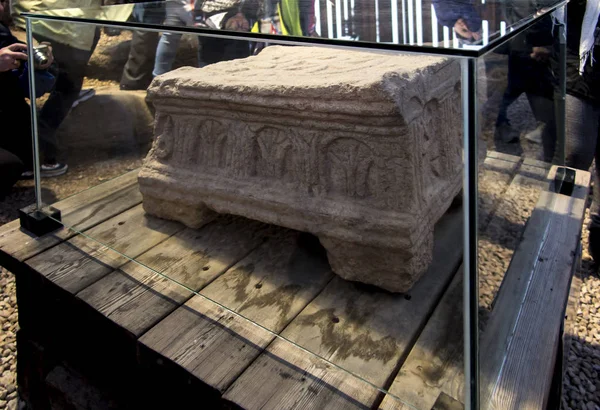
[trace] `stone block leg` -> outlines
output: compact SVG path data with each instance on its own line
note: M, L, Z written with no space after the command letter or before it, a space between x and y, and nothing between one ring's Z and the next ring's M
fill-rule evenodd
M185 225L192 228L197 229L205 225L214 219L219 214L209 209L204 203L189 205L182 202L170 201L145 194L144 198L143 207L146 213L162 218L181 222Z
M327 251L328 259L333 271L346 280L357 281L371 284L390 291L404 293L408 291L411 287L427 269L432 259L433 241L433 232L427 232L423 236L419 244L415 245L414 252L408 252L404 249L389 247L378 247L345 241L325 236L319 236L319 240Z

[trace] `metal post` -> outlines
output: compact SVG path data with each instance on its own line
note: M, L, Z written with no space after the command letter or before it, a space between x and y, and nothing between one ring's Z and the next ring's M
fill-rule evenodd
M26 17L26 30L28 49L27 48L28 60L28 74L30 94L30 100L32 135L33 159L33 168L35 189L36 205L37 210L41 211L43 207L41 192L40 163L40 154L38 136L38 127L36 102L35 71L33 65L33 32L30 17Z
M478 256L478 156L477 141L478 137L477 118L477 60L473 58L461 59L461 74L463 113L464 157L465 161L463 187L464 227L463 286L464 324L465 409L479 409L479 330L478 323L479 295L478 268L477 264Z
M555 162L559 165L564 166L566 154L565 150L566 132L566 45L566 32L564 23L557 23L558 35L558 83L555 90L554 96L556 120L556 133L557 137L556 146L556 151L554 155ZM566 6L564 6L565 20L566 22Z

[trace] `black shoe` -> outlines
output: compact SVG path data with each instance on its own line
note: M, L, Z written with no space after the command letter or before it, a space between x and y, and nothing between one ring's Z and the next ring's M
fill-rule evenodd
M512 128L509 121L503 121L496 124L495 139L504 143L515 143L519 142L519 136L517 132Z
M589 240L588 251L595 263L600 263L600 227L589 227Z

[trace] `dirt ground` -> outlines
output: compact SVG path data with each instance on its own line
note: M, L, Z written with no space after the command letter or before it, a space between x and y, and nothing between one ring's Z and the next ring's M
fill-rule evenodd
M580 298L581 307L577 319L576 329L578 340L568 353L569 366L565 380L563 402L563 409L600 410L600 332L600 300L600 277L587 251L587 233L585 229L582 244L584 250L581 276L583 281ZM44 202L49 204L92 187L140 166L145 155L145 150L111 150L105 151L73 149L65 146L66 158L70 171L62 177L42 180L42 195ZM521 139L519 144L499 144L494 141L494 125L506 78L506 57L492 55L486 62L486 78L480 82L482 103L482 146L506 153L534 158L540 157L541 147L524 139L525 134L537 127L525 98L521 98L510 107L509 113L514 129L520 131ZM17 311L14 278L9 272L3 271L0 275L0 352L0 409L15 409L17 405L15 376L16 366L16 349ZM131 32L124 32L117 36L110 37L103 35L89 64L83 88L93 88L99 92L109 90L118 90L118 83L128 54L131 37ZM17 210L33 203L35 199L32 179L19 182L8 195L0 200L0 225L17 218ZM175 66L193 65L196 59L195 40L185 37ZM78 110L85 110L84 102ZM499 265L499 269L508 262Z

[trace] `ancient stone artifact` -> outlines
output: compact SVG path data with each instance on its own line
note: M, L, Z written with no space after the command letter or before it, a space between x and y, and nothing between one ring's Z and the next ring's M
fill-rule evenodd
M431 263L434 225L447 209L461 188L462 160L462 122L458 63L444 58L420 56L400 56L308 47L267 47L259 56L211 65L201 69L183 68L156 78L149 89L149 97L156 107L155 141L138 178L144 206L149 214L180 221L191 227L201 227L217 213L229 213L316 234L326 249L333 271L344 278L376 285L394 292L406 292Z

